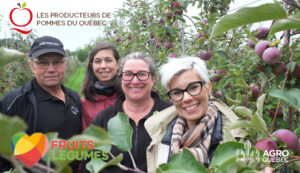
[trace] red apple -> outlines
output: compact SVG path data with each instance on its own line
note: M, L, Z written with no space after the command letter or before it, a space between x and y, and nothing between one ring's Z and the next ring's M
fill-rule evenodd
M165 40L164 46L169 49L173 47L173 43L172 42L167 40L166 42Z
M160 25L161 24L164 24L165 22L165 18L164 20L163 18L159 20Z
M206 61L210 59L212 55L212 51L210 50L209 50L205 53L202 51L199 52L199 55L201 59L206 60Z
M222 70L216 70L217 75L218 74L223 74L221 75L228 73L226 71Z
M255 46L254 42L252 41L254 40L248 39L247 46L251 47L249 48L254 48Z
M257 44L255 47L255 51L257 55L261 57L262 56L264 51L266 50L264 49L268 49L267 48L270 44L270 42L269 41L265 41L263 40L258 43Z
M292 72L290 76L296 78L300 77L300 65L296 64L296 65L293 72Z
M269 117L274 118L275 116L275 111L277 110L272 111L274 110L268 110L269 114ZM280 106L279 113L278 111L277 116L282 116L283 114L282 108Z
M270 28L268 27L258 27L260 28L256 28L254 32L256 33L255 37L259 39L262 39L268 35Z
M277 63L279 62L281 57L281 53L279 49L275 47L271 47L266 49L265 50L263 53L262 57L264 61L268 64L272 65Z
M276 142L274 140L267 138L265 139L260 140L256 143L255 148L256 148L263 151L267 151L269 152L271 150L277 150L278 147Z
M272 136L276 136L277 140L278 141L282 141L286 144L287 148L291 150L295 153L297 152L299 143L298 142L298 138L294 133L289 130L285 129L280 129L272 133Z
M264 72L264 66L260 65L257 66L257 67L259 71Z
M173 18L173 14L171 10L170 11L169 9L165 11L165 15L167 18L168 19L172 19Z
M279 75L285 73L287 69L284 63L280 62L282 63L277 64L272 67L271 72L276 75Z
M217 99L218 98L222 97L222 92L220 91L216 91L214 95Z
M182 15L183 14L183 10L181 9L176 9L175 12L176 15Z
M180 6L178 2L176 1L175 1L171 3L171 7L173 10L174 7L178 9L179 7L180 9Z
M198 34L198 38L202 38L203 36L201 32Z
M253 97L257 97L259 94L260 90L258 86L256 85L255 85L251 87L252 95Z
M177 57L177 53L175 52L171 52L169 55L170 58L176 58Z

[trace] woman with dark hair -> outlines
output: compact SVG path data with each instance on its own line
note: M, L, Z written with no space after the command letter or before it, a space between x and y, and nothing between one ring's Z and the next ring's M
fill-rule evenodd
M109 43L103 42L96 45L93 49L89 56L89 60L83 85L81 93L85 96L81 99L82 109L82 119L83 129L87 128L93 120L96 115L104 109L109 106L115 103L117 96L120 94L121 90L117 83L117 73L119 68L120 58L119 54L115 47Z

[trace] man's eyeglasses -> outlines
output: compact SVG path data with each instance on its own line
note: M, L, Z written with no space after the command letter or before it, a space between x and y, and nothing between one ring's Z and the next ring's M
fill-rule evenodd
M134 77L135 76L139 79L137 80L144 81L148 80L150 73L151 72L141 71L136 73L128 72L122 72L122 79L125 81L131 81Z
M47 69L51 63L52 63L52 64L55 68L59 68L63 66L66 60L64 59L62 60L56 60L51 62L47 61L39 60L38 61L32 60L31 61L37 64L38 67L42 69Z
M167 93L170 99L172 99L174 101L179 101L183 99L184 93L185 92L186 92L192 96L195 96L200 94L202 90L202 86L206 83L203 81L196 81L191 83L184 89L175 88L171 90Z

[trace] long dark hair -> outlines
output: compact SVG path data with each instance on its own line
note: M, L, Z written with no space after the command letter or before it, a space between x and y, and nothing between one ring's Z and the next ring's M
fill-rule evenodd
M98 43L92 50L89 56L89 59L88 64L86 69L86 73L83 84L82 88L81 93L85 95L85 98L92 101L94 100L95 90L94 85L95 87L95 82L99 82L94 73L92 65L94 57L99 51L109 49L107 50L112 50L113 54L114 57L117 62L119 61L120 57L118 52L114 45L111 44L106 42L101 42L103 43ZM116 76L112 83L112 85L115 85L115 90L116 92L120 92L121 90L116 81L116 79L117 81Z

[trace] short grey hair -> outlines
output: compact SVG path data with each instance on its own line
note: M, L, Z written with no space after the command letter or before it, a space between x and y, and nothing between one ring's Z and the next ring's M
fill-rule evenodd
M174 76L179 75L184 72L188 70L191 70L197 73L201 78L201 79L207 83L210 83L209 78L208 71L206 66L206 62L201 59L197 57L182 57L180 58L169 58L167 63L161 66L159 70L161 75L161 82L165 89L170 90L169 86L170 82Z
M118 75L121 76L122 74L125 63L129 60L135 59L139 59L144 61L148 64L149 70L152 76L156 77L155 64L153 58L141 52L135 52L127 55L123 58L121 58L120 68L118 72Z

